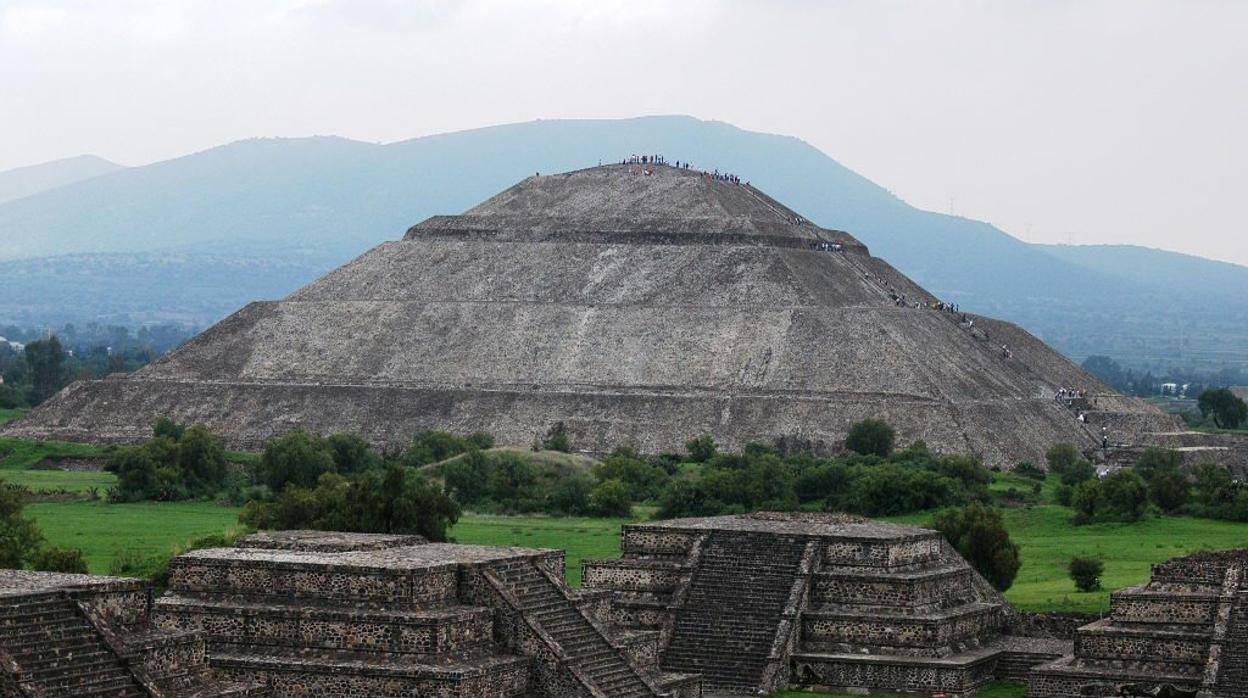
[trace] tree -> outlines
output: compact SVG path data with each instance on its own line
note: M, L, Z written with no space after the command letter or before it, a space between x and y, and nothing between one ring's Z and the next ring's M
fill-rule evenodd
M570 439L564 421L558 421L549 428L542 441L541 445L544 450L557 451L566 453L571 451Z
M153 436L157 438L162 437L168 438L177 441L181 439L185 431L185 427L176 423L168 417L162 416L153 424Z
M1248 419L1248 405L1227 388L1219 388L1203 391L1198 400L1198 408L1204 418L1212 417L1216 426L1227 429L1236 429Z
M1098 558L1076 556L1071 559L1068 565L1069 576L1074 582L1078 591L1087 592L1099 590L1101 586L1101 577L1103 573L1103 562Z
M1097 518L1103 520L1131 522L1140 520L1148 510L1149 494L1147 483L1137 474L1129 470L1122 470L1105 477L1101 484L1102 495L1100 505L1097 510Z
M699 463L704 463L715 457L718 451L717 446L712 435L708 434L703 434L686 442L686 449L689 455L690 462Z
M414 437L412 443L403 455L403 464L410 467L418 467L424 465L443 461L470 450L471 444L466 440L447 432L439 431L420 431Z
M1175 512L1184 506L1189 498L1191 489L1183 469L1181 454L1173 450L1151 447L1143 452L1134 465L1133 470L1144 479L1148 486L1150 499L1166 512Z
M846 448L862 455L876 455L882 458L888 457L894 447L895 433L892 427L883 420L873 419L867 419L852 425L846 437Z
M185 489L193 496L209 495L219 491L225 480L229 467L222 442L203 425L194 425L184 432L177 446L176 466Z
M616 517L631 517L632 502L629 496L629 488L625 483L619 480L605 480L594 487L590 496L591 509L599 516Z
M300 430L268 442L263 453L259 471L261 480L275 493L280 493L289 485L305 488L314 487L321 475L334 471L334 453L322 438Z
M347 433L339 433L329 436L326 440L326 444L331 451L336 473L351 474L379 467L383 464L380 455L372 449L368 442L358 435Z
M1095 521L1099 511L1102 492L1100 480L1092 479L1078 484L1074 487L1070 497L1070 505L1075 511L1074 524L1079 525L1086 524Z
M456 522L460 514L459 506L439 488L413 469L393 463L383 471L369 470L350 480L334 473L323 473L314 489L290 485L271 502L250 501L239 518L242 524L255 528L305 528L324 530L381 533L415 533L433 541L445 541L448 528Z
M1046 462L1050 472L1061 475L1083 459L1082 453L1071 443L1058 443L1049 448L1045 455Z
M560 480L555 486L548 499L548 510L554 513L567 516L585 516L592 511L591 494L594 486L591 479L582 475L571 475Z
M33 570L38 571L83 574L88 574L88 567L82 551L76 548L67 548L47 547L38 551L31 560L31 566Z
M65 385L67 378L64 365L65 354L58 338L54 335L48 339L28 343L24 350L31 380L31 387L29 395L30 405L38 405L53 395Z
M1000 511L979 502L965 507L945 510L937 514L933 522L933 528L940 531L954 548L982 575L998 590L1005 591L1011 586L1021 565L1018 546L1010 539Z
M24 507L26 493L24 488L15 487L0 481L0 568L11 569L21 569L36 553L43 541L43 536L35 522L22 516Z

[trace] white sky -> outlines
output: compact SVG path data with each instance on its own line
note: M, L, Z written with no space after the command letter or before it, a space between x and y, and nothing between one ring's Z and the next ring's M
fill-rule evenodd
M1243 214L1248 169L1248 2L1192 0L888 2L880 0L608 0L452 1L344 0L0 0L0 170L88 152L134 166L248 137L329 134L370 141L392 141L439 132L539 118L597 118L676 113L723 120L745 128L798 136L918 206L982 219L1030 241L1144 244L1248 264L1248 237Z

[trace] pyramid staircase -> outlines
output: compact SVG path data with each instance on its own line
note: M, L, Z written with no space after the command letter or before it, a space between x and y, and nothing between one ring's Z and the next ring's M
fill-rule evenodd
M31 695L115 696L119 698L146 697L150 694L107 645L74 601L57 591L6 599L0 607L0 645L15 664L17 680Z
M91 604L63 591L53 590L0 596L0 648L7 684L0 694L49 698L56 696L127 698L218 698L268 695L267 690L255 684L222 682L213 675L204 658L204 639L197 634L160 632L141 624L123 628L111 627Z
M519 564L495 569L490 572L518 601L522 614L555 641L591 687L612 698L635 698L660 695L628 660L621 649L615 645L565 593L561 585L544 570L532 564Z
M713 690L744 691L767 690L765 673L782 628L781 623L795 583L800 580L799 570L807 542L799 538L783 539L716 532L708 537L682 607L676 612L671 642L663 654L663 667L668 670L702 674L704 686Z

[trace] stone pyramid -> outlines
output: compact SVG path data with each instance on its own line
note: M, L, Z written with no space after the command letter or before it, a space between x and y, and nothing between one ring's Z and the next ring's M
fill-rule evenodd
M162 360L131 375L76 383L3 433L65 439L126 442L147 437L157 416L207 424L237 447L252 447L292 429L359 432L380 446L403 446L418 429L492 432L501 443L526 446L555 422L565 422L575 448L601 452L626 443L648 452L679 449L691 436L709 432L725 447L788 436L835 449L852 423L873 416L890 421L903 444L918 438L942 452L976 452L992 465L1040 459L1049 445L1064 440L1088 449L1099 446L1102 423L1119 442L1145 431L1175 430L1173 421L1145 403L1116 394L1034 337L1012 324L933 309L937 300L846 233L817 227L745 182L671 166L611 165L549 176L532 176L461 215L432 217L282 300L251 303ZM1054 400L1061 386L1088 390L1087 405ZM1074 408L1087 411L1087 422L1079 422Z

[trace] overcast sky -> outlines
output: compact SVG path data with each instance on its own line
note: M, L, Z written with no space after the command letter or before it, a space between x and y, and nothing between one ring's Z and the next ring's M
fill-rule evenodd
M50 1L0 0L0 170L88 152L135 166L248 137L329 134L370 141L391 141L440 132L539 118L600 118L658 114L686 114L799 137L917 206L986 220L1027 241L1142 244L1248 264L1245 194L1248 186L1248 2L1190 0L917 2L782 0L555 0L513 1L283 0L112 0Z

